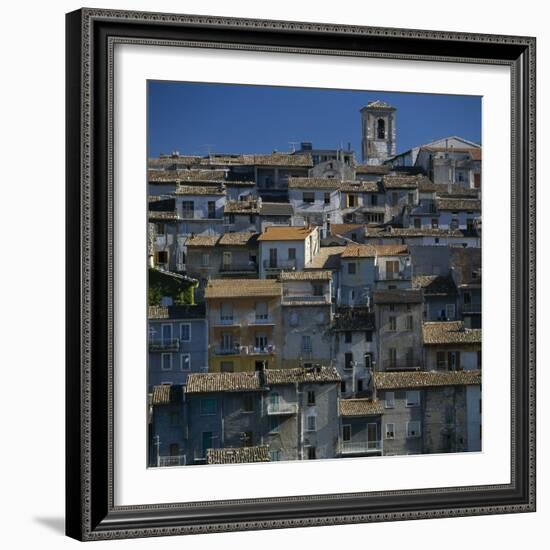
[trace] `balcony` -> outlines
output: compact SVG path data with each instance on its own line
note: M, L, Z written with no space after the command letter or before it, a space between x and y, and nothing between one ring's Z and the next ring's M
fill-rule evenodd
M269 345L258 347L250 345L248 346L242 346L236 345L233 347L214 346L211 348L214 355L260 355L270 355L275 353L275 346L270 344Z
M181 466L186 464L186 460L185 455L177 455L173 456L158 456L158 462L157 466L160 467Z
M366 454L380 454L383 449L383 445L381 440L371 441L361 441L357 442L351 441L345 441L340 444L340 455Z
M297 413L297 403L291 403L279 401L278 403L270 404L267 405L267 414L269 415L276 416L293 415Z
M331 303L330 295L325 295L318 296L310 295L306 295L298 296L300 295L288 296L283 296L282 301L283 305L292 305L295 303L308 303L322 305Z
M222 356L227 355L241 355L242 351L241 352L241 347L238 345L236 345L232 347L216 346L212 346L212 350L214 355L218 355Z
M263 260L263 266L265 270L271 271L292 270L296 270L296 259L290 259L288 260L279 260L275 261L269 260Z
M411 280L411 268L406 268L397 272L389 271L383 272L379 271L376 279L378 281L388 281Z
M388 359L382 361L382 369L385 371L395 370L397 371L401 370L406 371L417 371L422 369L422 361L418 359L408 359L397 359L396 360Z
M254 274L258 272L258 267L256 263L246 262L238 263L240 262L233 262L229 264L222 263L219 270L221 274L227 275L250 274Z
M250 325L260 325L264 326L269 325L274 325L274 321L272 317L269 315L262 315L256 316L258 315L252 315L247 318L247 324Z
M462 307L462 313L465 314L481 314L482 308L481 302L470 302L472 303L464 304Z
M154 352L173 352L178 351L180 347L180 343L179 339L154 339L149 341L149 351Z

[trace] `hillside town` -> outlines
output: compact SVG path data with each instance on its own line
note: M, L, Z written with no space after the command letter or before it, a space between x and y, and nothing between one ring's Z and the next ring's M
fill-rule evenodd
M397 153L397 109L382 101L370 101L359 113L362 141L359 154L347 147L319 149L307 141L287 152L191 155L175 152L148 159L148 393L149 467L158 467L481 451L481 145L454 135Z

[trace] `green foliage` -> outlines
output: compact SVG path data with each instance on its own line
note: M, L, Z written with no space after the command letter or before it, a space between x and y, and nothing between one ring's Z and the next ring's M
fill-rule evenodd
M175 305L195 305L194 291L198 286L198 282L194 280L182 280L170 274L164 273L156 269L149 269L148 290L148 297L149 305L160 305L162 297L171 297Z

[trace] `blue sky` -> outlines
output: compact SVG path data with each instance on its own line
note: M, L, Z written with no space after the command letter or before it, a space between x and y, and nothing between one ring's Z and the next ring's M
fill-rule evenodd
M359 110L371 100L380 99L397 107L397 153L448 135L458 135L475 142L481 143L481 97L365 91L332 90L282 87L150 81L148 87L148 132L150 157L176 150L183 154L207 155L208 151L218 153L265 153L291 150L290 142L312 141L315 148L347 147L348 141L360 161L361 128Z

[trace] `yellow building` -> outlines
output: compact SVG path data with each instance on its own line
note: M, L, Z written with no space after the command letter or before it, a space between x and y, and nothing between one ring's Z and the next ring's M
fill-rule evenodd
M282 294L282 284L274 279L213 279L208 282L205 292L209 339L209 372L240 372L260 370L264 367L269 368L281 368L282 332L281 300Z

